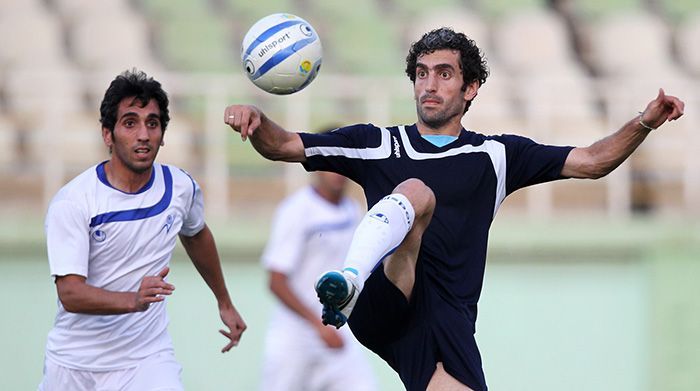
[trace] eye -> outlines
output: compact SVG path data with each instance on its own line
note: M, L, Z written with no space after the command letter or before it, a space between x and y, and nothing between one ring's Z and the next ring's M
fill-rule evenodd
M442 71L441 73L440 71L440 76L444 79L449 79L451 77L451 73L448 71Z
M159 121L157 120L152 120L147 122L147 126L153 128L157 128L159 125Z
M130 119L124 121L124 126L127 127L133 127L135 125L135 121Z
M427 72L424 70L417 70L416 75L419 78L425 78L427 76Z

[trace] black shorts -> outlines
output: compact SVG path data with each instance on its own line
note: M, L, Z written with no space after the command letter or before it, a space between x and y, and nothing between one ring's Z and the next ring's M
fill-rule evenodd
M464 311L440 297L430 278L425 276L419 259L416 274L416 280L410 304L396 286L387 279L381 266L376 269L367 280L348 321L351 331L361 343L384 359L399 375L407 390L425 390L435 370L437 362L442 362L446 372L475 391L486 391L487 387L485 382L480 355L474 337L474 324Z

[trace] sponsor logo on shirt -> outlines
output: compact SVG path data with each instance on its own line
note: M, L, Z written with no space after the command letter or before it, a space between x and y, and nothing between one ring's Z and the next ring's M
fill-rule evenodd
M396 158L400 158L401 157L400 150L400 145L396 136L392 136L393 138L394 156L395 154Z

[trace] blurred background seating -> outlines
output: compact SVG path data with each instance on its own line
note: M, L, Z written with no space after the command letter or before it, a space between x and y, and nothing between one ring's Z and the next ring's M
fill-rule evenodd
M119 72L136 66L159 79L170 93L175 115L160 158L192 171L210 190L210 198L224 202L216 216L230 217L240 191L236 184L252 180L257 192L274 191L268 202L275 202L305 178L296 171L262 160L221 125L218 116L224 105L238 100L259 104L284 125L297 130L312 130L334 122L413 123L415 117L411 86L403 71L407 47L429 29L447 25L468 34L483 50L492 73L463 122L465 127L486 133L520 133L544 143L586 145L607 134L634 115L661 88L686 99L690 107L697 103L700 72L700 7L695 0L590 0L509 0L462 2L454 0L433 1L430 6L409 0L362 0L348 7L318 0L257 1L217 0L198 1L176 0L0 0L0 104L3 164L22 162L22 170L42 179L41 202L77 169L98 158L94 150L78 155L69 152L76 145L100 150L97 108L109 81ZM698 182L693 170L700 165L693 152L697 145L697 117L690 112L684 120L663 130L668 137L651 137L629 163L608 178L533 189L515 197L506 210L544 217L558 211L626 216L636 213L700 213ZM311 23L320 34L325 51L321 75L307 90L289 97L274 97L261 92L246 80L239 64L241 39L249 27L260 17L276 12L294 12ZM65 142L45 146L48 137L63 137ZM58 125L72 129L56 133ZM19 193L9 198L24 199Z

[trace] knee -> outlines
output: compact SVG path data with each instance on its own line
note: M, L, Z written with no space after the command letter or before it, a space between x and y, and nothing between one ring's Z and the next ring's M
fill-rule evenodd
M435 195L431 188L427 186L424 182L419 179L414 178L410 178L401 183L394 189L394 193L400 193L407 197L414 209L416 216L431 215L435 207Z

